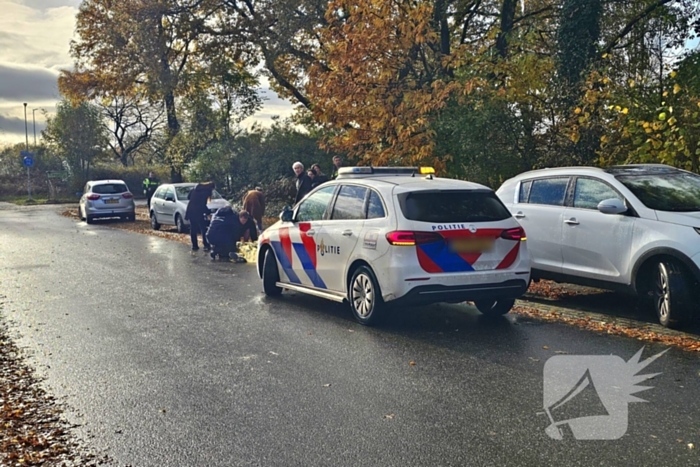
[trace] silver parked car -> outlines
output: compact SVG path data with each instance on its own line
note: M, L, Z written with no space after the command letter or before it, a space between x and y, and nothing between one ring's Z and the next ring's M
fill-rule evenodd
M158 187L151 200L150 214L151 225L154 230L159 230L162 225L175 225L178 232L183 233L187 232L189 228L189 221L185 220L185 213L189 201L187 197L197 184L195 183L176 183L174 184L164 184ZM230 203L223 198L215 189L207 206L212 214L222 207L230 206Z
M135 221L135 206L133 195L124 181L120 180L99 180L87 182L84 188L84 192L80 199L78 212L81 220L86 220L87 224L92 224L95 218L104 218L117 217L131 221Z

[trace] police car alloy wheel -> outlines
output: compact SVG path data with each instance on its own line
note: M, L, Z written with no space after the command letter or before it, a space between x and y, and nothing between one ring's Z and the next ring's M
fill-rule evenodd
M371 270L364 266L360 266L354 273L350 283L349 293L348 291L350 305L356 320L362 324L369 325L377 322L382 312L382 301L381 296L377 282Z

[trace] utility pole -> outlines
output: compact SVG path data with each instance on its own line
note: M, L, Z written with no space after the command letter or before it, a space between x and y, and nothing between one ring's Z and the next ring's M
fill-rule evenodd
M28 133L27 116L27 103L24 103L25 129L25 140L26 152L28 156L25 156L25 159L33 164L33 156L29 156ZM28 197L28 201L32 201L31 192L30 169L30 164L25 163L27 170L27 183Z

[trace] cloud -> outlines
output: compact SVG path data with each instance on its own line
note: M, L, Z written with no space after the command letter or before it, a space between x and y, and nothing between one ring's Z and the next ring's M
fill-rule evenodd
M12 140L16 142L23 141L25 134L25 124L23 118L0 116L0 133L3 134L5 140ZM27 131L29 135L29 140L33 139L34 129L32 119L31 121L31 114L28 118L27 127ZM37 139L40 135L40 132L46 128L46 124L43 122L37 122L36 127Z
M43 68L36 68L20 67L13 65L0 62L0 100L20 102L33 102L60 98L59 97L57 82L58 75L54 72Z

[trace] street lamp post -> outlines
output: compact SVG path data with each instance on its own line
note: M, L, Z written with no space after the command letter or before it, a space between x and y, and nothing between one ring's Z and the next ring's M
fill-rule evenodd
M24 107L25 127L25 132L26 144L26 148L27 152L29 150L28 143L28 136L27 117L27 103L24 103Z
M39 108L32 110L33 120L33 124L34 142L34 147L36 151L37 142L36 141L36 130L35 115L35 111L38 110L43 110Z

